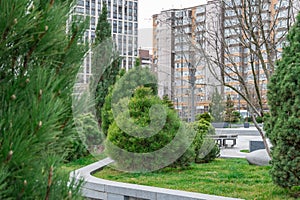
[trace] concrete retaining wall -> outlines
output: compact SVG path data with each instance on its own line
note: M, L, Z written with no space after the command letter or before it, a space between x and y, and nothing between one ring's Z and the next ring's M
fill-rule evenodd
M174 190L166 189L155 187L145 186L133 184L123 183L101 179L90 175L107 165L114 162L109 158L105 159L97 162L77 170L76 170L70 174L71 178L76 178L77 180L84 179L85 183L82 188L83 196L93 200L238 200L235 198L230 198L205 194L189 192Z

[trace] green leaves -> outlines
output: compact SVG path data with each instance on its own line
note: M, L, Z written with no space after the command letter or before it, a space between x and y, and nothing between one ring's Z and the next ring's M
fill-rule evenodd
M84 46L79 44L84 28L84 23L74 22L76 29L67 31L67 22L69 18L71 1L42 1L13 0L9 1L0 1L0 133L0 198L23 199L65 199L71 192L74 199L78 198L78 188L71 182L68 187L69 175L58 170L61 164L72 150L72 142L76 135L72 113L72 103L71 98L76 75L86 50Z
M182 128L182 123L178 117L177 113L172 109L168 108L163 101L153 94L152 88L142 87L138 87L135 91L132 98L130 98L128 106L129 110L129 117L124 117L124 113L119 113L113 123L109 126L108 133L108 137L106 143L106 149L109 156L116 161L117 166L124 170L138 170L150 171L159 169L169 165L182 167L190 164L194 157L190 155L194 153L189 147L188 132L181 133L178 140L175 139L176 135L180 135L180 131L187 131L187 129ZM161 110L152 113L151 109L156 105L160 105L167 111L164 115ZM173 158L174 163L169 161L169 157L175 155L180 148L186 148L179 156ZM123 126L130 122L134 124L130 126L130 131L124 129ZM163 149L172 143L172 148L167 148L165 153L160 153ZM160 121L155 121L153 115L158 118L161 114L162 120ZM128 103L122 99L118 104L123 104ZM120 105L117 107L123 107L127 105ZM163 121L163 127L160 126ZM155 127L159 127L158 131Z
M299 80L300 74L300 59L299 55L300 51L300 27L296 25L299 23L300 16L298 15L296 24L291 29L287 37L288 39L288 45L284 48L281 60L277 61L277 68L268 86L268 100L270 107L270 117L267 118L265 125L265 130L273 145L272 152L272 168L270 172L275 183L282 187L290 188L294 186L299 186L300 182L300 124L300 84Z

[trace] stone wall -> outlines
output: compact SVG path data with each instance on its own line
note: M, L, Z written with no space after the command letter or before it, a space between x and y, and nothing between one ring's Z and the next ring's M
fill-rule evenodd
M84 179L85 183L82 188L82 192L84 197L88 199L95 200L238 200L235 198L230 198L205 194L173 190L155 187L145 186L133 184L123 183L96 178L92 174L107 165L108 165L114 162L109 158L105 159L97 162L82 168L74 171L70 173L70 178L74 178L79 181L79 180Z

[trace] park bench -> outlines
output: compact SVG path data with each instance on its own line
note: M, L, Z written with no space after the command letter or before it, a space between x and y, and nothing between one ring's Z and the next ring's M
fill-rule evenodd
M228 147L228 145L226 141L231 140L232 142L231 146L229 147L234 147L236 144L236 142L238 135L230 135L232 134L228 135L223 134L221 135L210 135L209 137L215 140L217 144L221 147Z

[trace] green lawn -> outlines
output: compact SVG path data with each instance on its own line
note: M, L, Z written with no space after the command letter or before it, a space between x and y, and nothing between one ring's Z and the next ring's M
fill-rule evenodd
M72 171L83 167L98 161L107 157L104 153L100 153L102 154L96 156L92 155L86 156L87 157L80 158L72 162L68 163L63 166L62 165L62 170L66 170L66 171L70 172Z
M223 196L234 197L252 200L266 199L267 200L282 200L295 199L290 196L287 190L282 189L274 185L268 172L269 167L262 167L249 165L245 159L217 159L209 164L193 164L190 168L185 170L175 169L171 169L169 168L155 172L149 173L128 173L116 171L108 167L105 168L101 171L94 174L94 176L105 179L136 184L146 185L173 189L217 195Z

